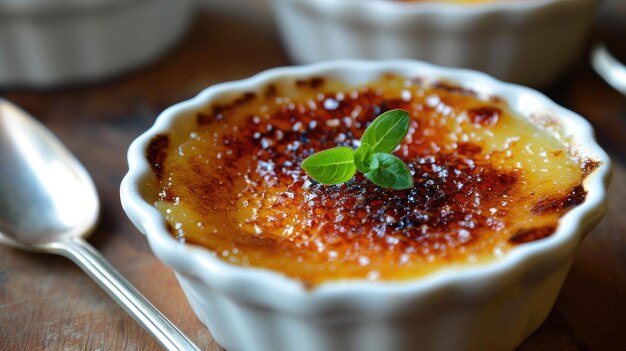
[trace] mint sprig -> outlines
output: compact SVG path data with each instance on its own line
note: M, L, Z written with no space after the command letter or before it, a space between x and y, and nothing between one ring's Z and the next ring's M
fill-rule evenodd
M344 183L353 177L357 169L364 174L368 180L381 187L391 189L407 189L413 187L413 178L406 164L395 156L391 154L404 138L408 132L410 119L408 111L398 109L385 112L376 118L364 132L359 148L355 151L348 147L338 147L319 152L303 160L302 167L310 177L323 184L330 185Z

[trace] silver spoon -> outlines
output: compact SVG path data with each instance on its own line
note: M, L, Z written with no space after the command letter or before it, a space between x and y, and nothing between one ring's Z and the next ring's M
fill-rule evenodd
M50 131L19 108L0 98L0 242L21 249L62 255L72 260L86 272L167 350L200 350L190 340L149 302L92 247L83 238L93 230L99 217L99 200L93 182L83 167Z

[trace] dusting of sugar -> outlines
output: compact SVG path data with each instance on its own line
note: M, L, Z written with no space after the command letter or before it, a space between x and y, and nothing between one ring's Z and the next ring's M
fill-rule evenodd
M323 105L326 110L336 110L339 106L339 102L336 100L332 98L328 98L324 100L324 104Z

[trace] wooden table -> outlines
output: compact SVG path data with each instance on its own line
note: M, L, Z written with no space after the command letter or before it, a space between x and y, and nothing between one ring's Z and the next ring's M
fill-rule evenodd
M131 282L168 317L205 350L221 350L192 312L172 272L153 256L144 237L131 225L120 205L118 187L127 169L125 155L129 143L152 124L158 113L171 104L191 97L203 88L218 82L246 77L267 68L289 64L266 6L261 3L242 8L242 1L215 0L212 5L204 4L186 37L177 48L147 67L112 80L95 84L44 91L0 90L0 96L9 99L39 118L57 134L83 163L94 179L102 202L101 223L89 241ZM600 143L611 155L615 163L613 180L609 193L610 208L605 220L584 241L554 309L542 327L525 341L519 350L626 350L626 170L626 98L613 91L591 71L585 56L560 82L544 90L559 103L587 117L596 128ZM159 346L82 271L65 258L21 252L0 246L0 350L156 350ZM601 10L593 37L605 39L621 57L626 57L626 3L622 0L607 0Z

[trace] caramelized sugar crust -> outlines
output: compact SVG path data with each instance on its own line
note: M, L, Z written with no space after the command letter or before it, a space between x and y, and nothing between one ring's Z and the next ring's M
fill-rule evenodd
M569 209L584 201L583 179L595 166L592 161L575 159L566 151L566 147L547 132L510 113L506 105L498 99L480 100L472 92L445 84L423 87L419 82L388 76L369 86L348 87L318 78L297 81L286 85L270 85L260 94L248 93L198 114L197 125L187 139L172 140L166 135L157 136L146 151L160 186L158 207L163 211L173 234L182 241L206 246L216 255L233 264L274 269L309 284L338 279L369 279L398 280L415 278L443 267L466 265L498 258L515 245L545 238L553 233L561 216ZM348 183L332 186L321 185L309 178L300 167L302 160L316 152L337 146L357 147L367 125L380 113L397 107L411 113L410 131L394 154L407 163L414 177L415 187L399 191L380 188L369 182L359 173Z

